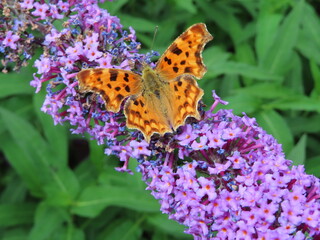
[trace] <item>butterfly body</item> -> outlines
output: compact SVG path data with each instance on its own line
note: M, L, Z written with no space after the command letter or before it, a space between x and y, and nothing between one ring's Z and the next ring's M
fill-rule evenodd
M121 104L125 100L124 111L126 118L126 123L128 128L140 130L148 143L152 135L156 133L162 135L167 132L172 132L185 123L186 117L193 117L200 120L200 115L197 109L199 101L203 94L203 90L199 88L194 78L201 78L206 71L201 55L204 45L213 38L206 28L205 24L201 23L191 26L174 41L160 58L154 70L145 64L141 75L130 71L110 68L106 69L99 68L95 69L86 69L79 72L77 76L79 83L79 90L82 92L94 92L100 95L104 101L108 111L119 112Z

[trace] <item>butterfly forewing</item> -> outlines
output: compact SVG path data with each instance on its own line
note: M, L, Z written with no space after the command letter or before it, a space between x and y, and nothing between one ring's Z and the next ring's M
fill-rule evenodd
M94 92L100 95L104 101L107 111L118 112L120 108L122 101L127 97L139 93L141 90L141 76L130 71L123 70L110 68L109 69L99 68L94 69L87 69L83 70L78 73L77 78L79 82L79 90L82 92Z
M161 57L158 62L155 70L165 79L170 81L183 74L188 74L192 75L197 78L202 78L206 71L206 67L203 63L201 54L204 47L207 42L213 39L212 35L207 31L206 25L202 23L198 23L190 27L175 40L165 52Z

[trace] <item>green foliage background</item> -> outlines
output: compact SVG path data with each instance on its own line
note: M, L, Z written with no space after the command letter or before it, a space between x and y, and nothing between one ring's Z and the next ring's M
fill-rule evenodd
M142 42L143 51L156 50L161 53L168 47L172 40L193 23L204 22L215 39L207 45L203 54L208 71L204 78L198 82L205 91L204 102L208 105L212 104L211 90L215 89L219 96L231 103L226 107L232 109L237 114L244 112L248 115L256 118L262 127L282 144L288 159L292 159L295 164L304 164L308 173L320 177L320 24L319 17L320 1L290 0L163 0L149 0L139 1L119 0L100 4L112 14L118 16L125 28L132 26L137 32L138 39ZM151 197L138 173L131 175L115 172L114 168L118 163L116 158L103 155L103 147L85 137L70 135L68 126L54 126L51 118L39 111L46 92L35 95L34 89L28 85L35 70L31 63L19 73L0 74L0 239L11 240L28 239L32 240L89 239L99 240L106 239L129 240L140 239L164 240L169 239L193 239L188 235L183 234L183 226L177 224L159 212L159 204ZM153 37L156 25L159 28L153 43ZM134 170L136 161L132 160L130 168Z

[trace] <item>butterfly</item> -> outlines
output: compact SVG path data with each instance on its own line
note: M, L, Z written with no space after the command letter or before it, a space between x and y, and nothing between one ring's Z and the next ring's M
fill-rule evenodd
M203 77L207 70L202 60L202 52L204 47L207 42L213 39L212 35L207 31L206 25L202 23L198 23L191 26L176 39L174 41L159 59L154 69L145 63L141 75L137 74L131 71L111 68L98 68L81 70L77 75L80 92L93 92L101 96L104 101L106 110L113 112L119 112L122 102L125 101L124 110L127 127L131 129L137 129L142 132L146 141L150 142L151 136L156 133L163 135L168 132L173 132L180 126L184 124L187 117L193 117L199 120L198 104L203 94L203 90L199 88L195 78L199 79Z

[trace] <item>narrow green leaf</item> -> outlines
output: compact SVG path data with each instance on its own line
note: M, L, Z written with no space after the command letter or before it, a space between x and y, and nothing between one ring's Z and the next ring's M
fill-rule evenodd
M287 157L288 159L293 161L294 165L302 165L305 163L306 157L306 151L307 135L304 134L300 139L297 144L293 147L291 151L288 155Z
M222 74L238 74L242 76L249 77L258 80L267 80L271 81L275 80L278 81L282 78L278 75L271 73L267 70L260 67L253 66L245 63L231 62L221 62L223 63L208 66L208 72L206 76L207 77L211 77L216 76Z
M276 139L277 139L279 143L283 145L284 152L288 153L288 151L292 149L293 145L293 137L291 131L288 126L288 125L282 116L275 111L271 110L267 111L264 111L259 113L255 116L259 125Z
M282 15L269 12L264 12L261 8L261 13L258 17L257 21L256 30L257 31L255 45L257 56L259 60L260 61L265 58L275 40L275 39L280 21L282 17Z
M56 157L55 164L61 163L61 166L65 166L67 165L68 157L68 143L66 127L65 126L57 125L56 126L53 124L53 120L51 116L47 114L44 113L40 110L43 104L45 97L45 92L43 91L33 96L35 97L33 98L34 102L34 105L35 111L42 124L42 128L50 146L50 149L53 149L55 153Z
M299 32L299 27L302 20L304 8L304 1L300 0L294 7L290 13L285 18L283 22L278 30L275 38L265 57L261 60L260 65L269 68L270 72L277 73L283 73L289 70L290 66L287 64L290 62L290 58L292 54L293 48L296 44Z
M308 111L313 111L320 112L320 99L313 99L300 95L296 95L298 96L284 99L277 100L269 104L268 105L269 108L274 108L284 110L289 110Z
M93 186L86 188L80 196L75 205L72 209L72 212L81 216L94 217L98 215L103 209L109 206L118 206L139 211L154 212L159 211L159 206L155 199L154 199L143 190L139 190L103 185L101 186Z
M280 99L291 97L296 97L296 93L294 92L290 89L280 84L276 83L258 83L251 86L247 86L246 88L242 88L234 90L235 93L253 96L254 97L262 99L277 99L282 98Z
M16 225L25 224L31 224L33 221L33 217L36 205L33 203L20 203L18 204L0 204L0 227L11 227Z

